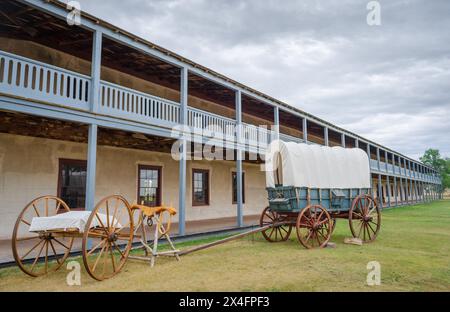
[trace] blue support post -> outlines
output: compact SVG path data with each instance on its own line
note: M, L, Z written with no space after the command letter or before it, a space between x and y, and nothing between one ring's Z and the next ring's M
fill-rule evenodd
M324 127L324 144L325 146L329 146L329 134L328 127Z
M237 139L237 145L236 152L237 154L236 165L237 201L237 226L241 228L244 224L243 219L243 177L242 179L243 174L242 165L243 151L241 150L242 136L241 132L242 120L242 100L241 91L237 90L235 93L235 109L236 113Z
M185 136L183 135L180 146L179 174L179 209L178 213L179 221L179 235L182 236L186 234L185 222L186 198L186 175L187 145L188 143ZM188 95L188 71L186 67L181 68L180 95L180 119L179 121L181 125L187 125Z
M369 160L369 166L371 174L370 175L370 188L371 186L370 193L372 197L374 197L373 194L373 184L372 173L371 166L370 161L371 163L371 156L370 145L371 144L367 143L367 152Z
M275 136L271 139L274 140L279 140L279 124L280 126L279 119L279 108L280 107L276 106L274 108L274 130L273 135Z
M400 198L401 204L404 204L404 197L405 193L404 195L403 181L402 177L398 178L400 179Z
M377 159L377 163L378 171L381 171L381 165L380 154L380 150L377 146L376 151Z
M381 210L383 207L384 202L382 188L382 179L381 174L378 174L378 199Z
M395 206L398 206L398 194L397 183L397 179L395 175L395 165L396 167L395 160L395 156L396 155L392 154L393 173L394 181L394 186L395 202Z
M98 30L95 30L93 36L92 60L91 67L91 88L90 92L91 110L93 112L98 112L100 103L100 89L101 67L102 43L102 32Z
M386 164L385 162L386 168L386 172L387 172L386 176L387 180L387 192L386 192L388 199L388 207L391 207L391 195L390 178L388 168L389 159L388 161L388 154L386 150L385 152L385 158Z
M88 211L93 211L95 204L95 199L96 177L96 168L97 146L97 138L98 126L95 124L90 124L88 131L88 139L87 162L87 169L86 188L85 209Z
M304 142L307 143L308 141L308 132L307 125L308 123L306 118L303 118L302 121L303 137Z

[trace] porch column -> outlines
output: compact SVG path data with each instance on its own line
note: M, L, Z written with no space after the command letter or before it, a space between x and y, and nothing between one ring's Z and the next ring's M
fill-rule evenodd
M382 210L384 202L383 198L382 185L382 179L381 174L378 174L378 194L380 207Z
M325 146L329 146L329 136L328 127L324 127L324 144Z
M395 202L395 206L398 206L398 194L397 183L397 179L394 175L393 179L394 177L394 188Z
M88 211L93 211L95 204L95 198L96 176L96 168L97 146L97 138L98 126L95 124L90 124L88 130L88 139L87 162L87 169L86 186L85 209Z
M395 193L394 191L395 197L395 206L398 206L398 196L397 183L397 179L395 175L395 156L392 152L392 157L393 173L394 183L394 187Z
M410 201L410 186L409 179L407 178L405 178L405 185L406 191L405 189L406 195L406 200L409 205Z
M91 107L90 108L92 112L98 112L100 104L100 89L101 67L102 41L102 32L95 29L93 37L92 57L91 70L91 76L90 103Z
M404 201L404 195L403 197L404 193L403 184L403 179L402 177L398 178L400 179L400 200L402 205Z
M303 118L302 122L303 136L304 143L307 143L308 141L308 139L307 120L306 118Z
M367 143L367 152L369 160L370 179L370 193L373 199L374 196L373 195L373 184L372 173L371 162L370 164L371 160L370 145L371 144Z
M387 190L387 192L386 192L388 200L387 205L389 207L391 207L391 197L390 176L388 175L386 175L387 182L386 186Z
M187 147L187 143L186 136L182 135L180 147L179 174L179 209L178 213L179 221L179 235L182 236L186 234L185 223L186 197L186 169ZM180 108L179 121L182 126L187 124L188 95L188 72L187 68L183 67L180 74L181 78L180 84Z
M380 150L377 146L376 150L377 162L378 171L381 171L381 167L380 156Z
M355 141L355 147L358 148L359 148L359 139L356 138Z
M343 132L341 135L341 143L342 147L344 147L345 149L346 145L345 135Z
M243 196L242 161L243 151L241 150L242 136L241 132L242 120L242 98L241 91L237 90L235 93L235 98L236 124L237 128L236 132L237 138L236 154L237 152L236 167L237 205L237 227L243 227Z
M274 136L272 140L279 140L280 136L279 135L280 128L279 130L279 108L280 107L276 106L274 108L274 129L273 136Z
M418 198L417 185L417 167L416 163L412 163L413 172L414 180L413 179L414 187L414 198L416 203L418 202Z

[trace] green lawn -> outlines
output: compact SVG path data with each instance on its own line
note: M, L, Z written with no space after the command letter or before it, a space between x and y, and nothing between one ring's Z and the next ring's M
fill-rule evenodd
M273 244L264 241L260 234L182 257L181 262L170 259L160 258L153 269L145 263L133 260L129 260L123 271L112 279L102 282L93 281L83 270L81 280L82 286L67 286L66 281L67 270L63 267L59 272L40 278L32 278L25 275L16 268L0 269L0 290L36 291L105 291L109 290L124 291L450 291L450 201L441 201L430 204L405 207L383 211L381 233L375 242L363 246L345 245L343 241L350 233L347 220L339 220L331 241L336 243L336 249L306 250L298 244L294 231L289 242ZM367 271L366 266L369 261L378 261L381 265L381 286L366 286ZM194 243L190 242L177 246L183 249Z

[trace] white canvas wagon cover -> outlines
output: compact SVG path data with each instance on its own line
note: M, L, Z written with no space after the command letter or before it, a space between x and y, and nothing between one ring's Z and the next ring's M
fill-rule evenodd
M370 188L370 173L369 160L367 154L362 150L357 148L330 147L315 145L310 145L302 143L286 142L276 140L269 145L266 154L266 181L267 187L274 187L276 183L285 186L316 188L335 188L339 189L352 188Z

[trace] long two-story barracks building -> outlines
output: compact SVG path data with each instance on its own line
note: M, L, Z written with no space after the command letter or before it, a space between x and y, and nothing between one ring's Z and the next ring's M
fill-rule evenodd
M368 153L373 177L373 191L384 207L389 207L437 199L440 180L433 169L392 150L279 101L88 14L82 13L80 24L71 26L67 21L68 11L65 4L54 0L2 0L0 4L0 239L9 239L18 213L29 201L40 195L57 195L66 201L71 208L92 209L97 201L110 194L121 194L131 201L144 201L147 205L172 204L179 212L175 229L180 235L254 223L266 204L265 173L261 170L262 157L251 157L274 139L362 149ZM176 160L170 155L173 143L172 127L185 124L199 132L207 129L197 142L215 137L217 147L235 141L236 134L229 126L240 125L240 132L245 134L245 141L232 144L234 160L206 160L198 157ZM186 153L193 144L188 137L181 141L181 150Z

